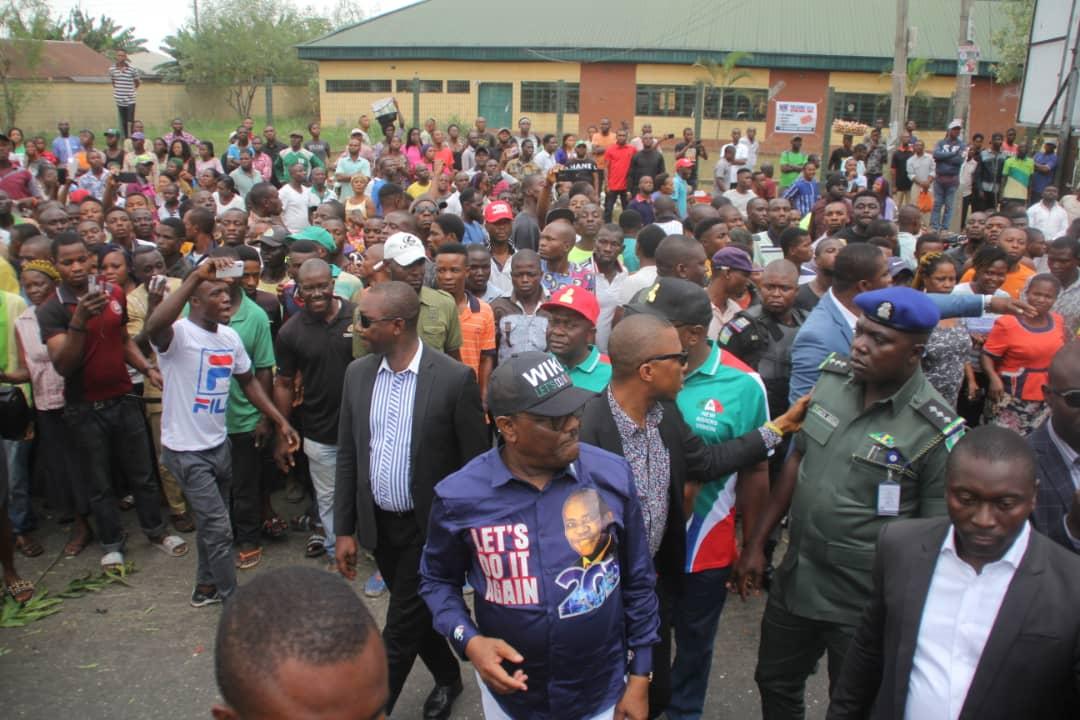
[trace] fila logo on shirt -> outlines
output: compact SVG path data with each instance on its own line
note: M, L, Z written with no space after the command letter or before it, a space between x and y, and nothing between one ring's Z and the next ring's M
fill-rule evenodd
M224 414L226 410L227 400L234 362L233 350L202 349L192 413Z

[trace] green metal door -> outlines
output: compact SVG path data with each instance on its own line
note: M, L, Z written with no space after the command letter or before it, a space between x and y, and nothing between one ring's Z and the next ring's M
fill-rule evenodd
M483 82L479 84L478 101L478 114L486 118L488 127L492 133L500 127L510 127L513 104L513 83L501 83Z

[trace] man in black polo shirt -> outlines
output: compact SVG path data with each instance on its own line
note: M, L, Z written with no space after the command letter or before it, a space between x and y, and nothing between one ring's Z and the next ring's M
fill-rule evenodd
M325 533L325 547L332 564L334 560L335 540L333 526L335 477L337 458L338 417L346 368L352 360L352 323L354 307L348 300L334 296L334 283L329 265L321 259L313 258L303 263L297 275L297 297L302 303L301 311L290 318L279 331L275 345L278 370L274 385L273 398L278 409L288 419L293 407L295 376L300 373L303 385L303 398L300 408L300 427L319 513ZM280 444L275 451L282 462L292 462L288 448Z
M834 235L849 243L858 242L867 242L870 238L869 227L872 222L880 217L881 205L877 196L871 191L862 191L855 196L852 202L852 209L853 219L851 224Z
M53 253L62 280L55 295L37 308L37 317L53 366L65 379L65 417L80 452L98 536L105 553L101 563L104 568L123 566L124 533L111 481L110 457L119 458L125 478L131 483L140 525L150 542L167 554L176 557L186 554L189 547L181 538L167 534L161 511L161 497L153 473L149 439L139 400L131 394L132 386L127 369L128 364L159 389L162 385L160 372L149 364L127 332L126 298L122 288L91 277L89 253L78 233L64 232L53 241Z

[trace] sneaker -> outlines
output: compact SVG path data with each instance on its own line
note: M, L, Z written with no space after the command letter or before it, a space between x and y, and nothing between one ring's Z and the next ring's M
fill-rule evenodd
M193 591L190 602L191 606L197 608L204 607L209 605L222 603L223 601L216 588L214 588L208 592L203 592L197 586Z
M387 587L380 572L375 571L368 579L364 586L364 593L366 597L373 598L379 597L387 591Z

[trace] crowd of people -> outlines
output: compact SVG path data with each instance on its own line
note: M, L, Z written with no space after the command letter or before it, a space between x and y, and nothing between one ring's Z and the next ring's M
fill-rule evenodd
M423 717L447 718L463 688L460 660L472 662L487 718L707 718L705 704L719 619L727 596L768 591L755 674L765 718L803 718L805 681L827 651L833 717L905 717L1069 718L1080 712L1078 627L1068 607L1080 600L1080 343L1080 198L1059 199L1053 143L1031 159L1013 132L965 140L958 120L928 150L911 122L893 143L879 128L819 159L793 138L775 181L751 127L716 151L685 130L669 172L659 136L602 120L582 136L537 135L525 116L516 128L405 126L397 111L359 121L344 149L332 150L315 123L288 132L288 144L247 118L218 150L174 120L168 135L149 140L131 105L130 124L104 131L105 147L63 120L52 142L11 129L0 137L0 401L18 429L5 435L0 551L6 592L25 603L35 587L17 574L13 555L40 556L33 492L71 529L62 553L73 558L98 543L107 572L125 563L124 511L134 510L147 542L173 558L197 551L191 606L225 605L218 639L219 717L302 717L329 705L392 713L418 655L435 678ZM325 572L291 567L238 586L238 575L258 567L266 545L302 532L305 558L325 558ZM390 595L382 642L374 642L371 618L339 577L354 580L361 552L375 559L364 593ZM711 152L718 152L711 192L697 184ZM961 233L949 233L958 188L963 202ZM293 517L279 515L283 503L303 503ZM263 692L271 675L287 692ZM787 551L773 559L785 526Z

